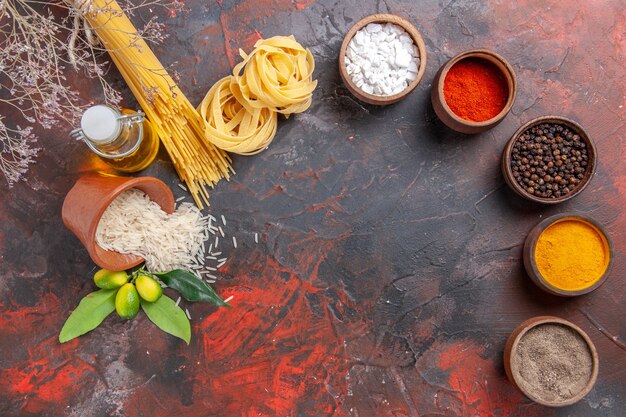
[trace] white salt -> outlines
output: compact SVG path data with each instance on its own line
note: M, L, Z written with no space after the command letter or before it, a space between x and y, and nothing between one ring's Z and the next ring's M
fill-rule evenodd
M388 96L398 94L408 87L411 82L416 79L420 64L419 52L411 37L404 29L397 25L389 23L385 24L370 23L356 33L349 43L346 53L346 71L356 86L366 93L381 96Z

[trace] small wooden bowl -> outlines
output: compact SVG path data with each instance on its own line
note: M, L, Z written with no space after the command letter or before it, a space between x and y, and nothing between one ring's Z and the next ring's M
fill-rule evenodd
M558 214L547 218L538 224L531 230L526 239L523 251L523 259L525 270L535 284L545 291L551 294L564 297L571 297L586 294L594 290L604 283L610 274L613 265L614 251L612 240L604 227L593 219L575 212ZM542 276L537 267L535 256L535 251L538 239L542 232L552 225L558 222L567 219L576 219L589 224L595 228L602 235L604 244L608 251L609 259L605 272L594 284L586 288L578 290L565 290L554 286Z
M427 57L426 48L422 37L418 30L408 21L398 16L391 14L374 14L364 18L353 25L346 35L341 46L339 54L339 71L342 79L347 89L356 97L360 100L370 104L382 106L392 104L401 100L414 90L419 83L425 71L426 67ZM390 23L399 26L407 32L413 40L414 45L418 48L420 59L420 64L416 78L410 83L406 89L399 93L389 96L379 96L367 93L360 89L352 80L347 71L345 63L346 52L349 43L357 32L370 23L378 23L383 24Z
M532 119L517 130L507 144L504 149L501 161L501 168L506 182L513 191L520 196L534 202L545 204L557 204L569 200L577 195L585 189L595 173L597 164L597 151L594 142L584 128L577 123L569 119L559 116L549 115ZM566 195L555 198L544 198L529 194L515 179L511 168L512 150L515 143L520 136L528 129L543 123L557 123L565 126L571 129L582 138L587 146L588 158L588 164L583 178L574 190Z
M443 123L450 128L458 132L468 134L474 134L483 132L496 126L509 112L515 100L517 89L517 83L515 73L513 69L510 65L503 57L496 53L485 49L477 49L463 52L454 57L441 67L435 77L431 93L431 101L436 114ZM507 101L500 113L491 119L480 122L476 122L464 119L456 115L451 109L446 102L444 94L444 81L450 69L457 63L462 60L468 58L479 58L484 59L492 63L498 67L506 79L508 87L509 93Z
M547 204L557 204L569 200L582 192L586 187L595 173L597 165L597 151L593 141L585 129L577 123L572 120L559 116L549 115L533 119L526 123L517 130L506 145L503 151L501 162L501 167L505 181L514 192L525 199L538 203ZM555 198L544 198L529 194L515 179L511 168L512 150L515 143L520 136L528 129L543 123L557 123L568 127L581 137L587 146L588 158L588 164L583 178L574 190L566 195Z
M526 396L533 401L539 404L550 407L561 407L570 405L575 403L581 399L590 392L596 382L599 368L598 357L596 349L593 343L589 337L584 331L574 324L566 320L552 316L536 316L521 323L512 333L508 339L505 347L504 356L504 365L506 374L510 382ZM567 327L578 333L585 341L592 357L593 365L592 374L588 382L585 387L573 397L567 400L559 402L548 402L534 396L524 390L518 382L519 374L512 360L515 354L521 339L530 329L543 324L559 324Z
M62 206L62 219L66 227L75 234L84 245L93 261L101 268L116 271L123 271L138 265L145 260L137 256L105 250L96 243L96 231L103 213L118 195L131 188L137 188L145 193L167 213L172 213L175 208L175 202L173 194L169 187L161 181L152 177L123 177L93 173L82 175L67 195Z

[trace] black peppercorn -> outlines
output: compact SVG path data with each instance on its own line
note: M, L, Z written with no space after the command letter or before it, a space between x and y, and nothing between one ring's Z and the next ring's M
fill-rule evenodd
M525 191L532 195L543 198L555 198L567 195L576 189L585 175L589 158L586 144L579 135L566 126L554 123L542 123L528 129L520 135L518 139L513 145L511 153L511 167L515 181L523 187Z

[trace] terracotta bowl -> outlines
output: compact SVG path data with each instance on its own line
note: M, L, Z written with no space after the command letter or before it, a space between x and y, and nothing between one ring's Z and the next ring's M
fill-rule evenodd
M364 102L375 105L383 106L398 102L404 98L416 88L425 72L427 59L426 48L422 37L418 30L408 21L398 16L391 14L374 14L364 18L353 25L346 35L341 46L339 54L339 71L342 79L346 87L355 97ZM350 76L347 72L345 62L346 52L349 43L358 31L371 23L391 23L401 27L410 35L418 49L420 57L420 64L416 78L402 92L389 96L379 96L367 93L359 88L352 80Z
M528 200L543 204L557 204L568 200L580 194L586 187L595 173L597 164L597 151L594 142L582 126L572 120L559 116L549 115L533 119L521 126L513 135L505 147L502 155L501 166L504 178L508 186L518 195ZM523 187L518 184L514 177L511 167L512 150L515 143L524 131L532 127L543 123L557 123L566 126L580 136L587 146L588 158L588 163L586 171L583 178L574 190L566 195L555 198L544 198L529 194Z
M608 233L604 227L593 219L587 216L576 213L563 213L547 218L538 224L531 230L526 239L523 251L523 259L525 268L527 273L535 284L548 293L559 296L570 297L586 294L594 290L603 284L610 274L612 267L614 255L613 244ZM587 223L594 227L602 237L606 248L609 254L609 259L608 264L604 273L594 284L586 288L578 290L565 290L554 286L545 279L538 270L535 258L535 251L538 239L542 232L553 224L567 219L577 219Z
M477 49L463 52L450 60L440 68L434 79L433 86L431 92L431 101L435 112L441 121L450 128L458 132L468 134L474 134L483 132L494 127L501 122L510 110L515 100L517 89L517 83L515 74L513 69L510 65L503 57L496 53L485 49ZM464 119L456 115L451 109L446 102L444 94L444 81L449 71L455 64L464 59L479 58L484 59L496 65L500 70L506 79L509 93L507 101L500 113L491 119L480 122L476 122Z
M96 243L96 230L104 211L117 196L126 190L133 188L143 191L167 213L172 213L175 208L175 202L173 194L169 187L161 181L152 177L140 177L136 178L90 173L82 176L68 193L64 201L62 209L62 218L66 227L75 234L84 245L92 259L99 267L110 270L117 271L127 270L142 263L143 259L137 256L105 250Z
M593 343L589 337L584 331L574 324L566 320L552 316L538 316L527 320L520 324L512 333L508 339L505 347L504 356L504 365L506 374L510 382L525 395L533 401L542 405L550 407L561 407L570 405L575 403L581 399L590 392L596 382L599 368L598 357L596 349ZM515 365L512 360L516 352L520 341L525 334L531 329L542 324L559 324L568 327L579 334L585 341L589 349L592 359L593 367L591 376L587 384L581 391L571 398L567 400L559 402L548 402L534 396L524 390L523 385L518 383L520 377Z

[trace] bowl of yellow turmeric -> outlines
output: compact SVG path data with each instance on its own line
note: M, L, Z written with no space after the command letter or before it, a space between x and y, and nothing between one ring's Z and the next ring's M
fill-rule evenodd
M523 253L524 265L528 274L535 284L544 290L555 295L567 297L576 296L588 293L599 287L609 276L613 261L613 244L608 234L603 226L589 217L576 213L564 213L547 218L533 228L526 239Z

